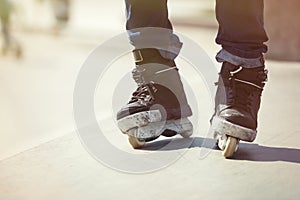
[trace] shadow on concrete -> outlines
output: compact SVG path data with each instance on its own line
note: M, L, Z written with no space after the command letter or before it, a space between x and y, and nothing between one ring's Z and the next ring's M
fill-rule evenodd
M263 162L272 162L281 161L295 163L300 163L300 149L293 148L275 147L259 146L261 145L250 143L240 143L238 151L234 155L233 160L239 160ZM154 141L146 144L141 150L154 151L169 151L183 149L201 148L205 148L213 150L218 150L213 139L209 138L193 137L195 138L175 138L171 139L169 138L162 140Z
M183 149L187 149L205 147L205 148L214 149L215 144L214 140L209 138L194 137L192 138L168 138L161 140L157 140L146 144L141 150L156 151L169 151Z
M295 163L300 163L300 149L291 148L277 147L273 147L261 146L257 144L244 143L240 143L239 149L235 154L233 159L238 160L258 161L259 162L270 162L281 161Z

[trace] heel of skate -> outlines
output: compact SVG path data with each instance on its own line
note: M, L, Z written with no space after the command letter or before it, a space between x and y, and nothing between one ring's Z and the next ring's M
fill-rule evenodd
M219 148L223 151L223 156L226 158L232 158L234 154L238 149L239 142L240 140L244 141L251 142L256 138L256 131L251 129L246 128L232 123L225 120L217 116L213 118L211 126L214 131L214 138L216 139L216 143Z
M257 133L257 131L241 126L232 123L227 121L221 117L215 116L212 121L211 125L213 130L216 130L214 131L221 134L225 133L225 134L239 139L243 141L249 142L253 142L255 140Z
M184 138L188 138L192 136L193 132L193 126L191 122L186 118L182 118L184 119L173 120L167 121L166 126L166 130L170 130L180 135Z

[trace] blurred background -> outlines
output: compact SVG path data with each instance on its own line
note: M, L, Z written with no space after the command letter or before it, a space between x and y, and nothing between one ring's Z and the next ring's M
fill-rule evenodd
M38 145L70 132L74 131L72 100L74 85L79 69L91 51L104 41L125 31L125 13L124 2L120 0L84 0L0 0L0 6L2 30L0 43L1 47L0 60L0 160ZM265 19L267 31L270 38L267 58L282 61L294 61L293 65L298 65L297 61L300 61L300 27L298 21L300 15L298 11L300 4L298 0L288 0L284 2L277 0L265 0ZM211 0L169 0L170 17L176 30L188 36L205 48L212 60L219 48L214 43L217 27L214 12L215 1Z

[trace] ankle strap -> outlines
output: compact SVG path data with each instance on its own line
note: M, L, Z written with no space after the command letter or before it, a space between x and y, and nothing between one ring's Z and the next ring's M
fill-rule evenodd
M164 64L172 67L176 65L175 64L174 60L167 59L161 56L160 52L156 49L151 48L147 49L139 49L133 50L133 54L135 61L136 65L140 65L150 63L155 63Z

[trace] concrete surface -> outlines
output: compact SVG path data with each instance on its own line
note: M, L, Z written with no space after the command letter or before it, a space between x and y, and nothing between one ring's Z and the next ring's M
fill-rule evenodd
M131 149L125 136L115 132L110 123L106 136L110 142L129 154L142 156L140 162L148 162L142 158L153 154L164 156L173 153L180 155L175 161L154 172L141 174L119 172L96 160L93 155L89 154L77 135L73 117L73 92L75 81L82 64L94 48L102 42L121 32L122 28L113 27L103 32L77 31L71 28L59 36L38 32L17 32L16 36L23 42L25 53L23 60L16 60L11 56L0 58L0 111L1 130L0 149L0 199L6 200L89 199L211 199L298 199L300 194L298 186L300 182L300 155L299 109L300 94L299 83L300 68L298 62L280 62L268 60L269 80L264 92L259 119L258 136L254 143L242 143L234 159L225 160L219 151L211 148L210 139L205 139L207 135L202 129L195 133L195 137L189 148L185 144L186 140L177 140L163 152L160 147L171 140L162 140L150 144L145 150L135 151ZM176 30L192 39L203 47L212 59L219 48L213 42L217 30L177 26ZM131 66L132 62L128 56L121 59L125 67ZM126 165L140 165L139 161L121 160ZM201 159L200 154L204 151L209 151L208 156ZM207 120L209 109L205 109L203 118ZM107 51L108 56L113 53L113 48ZM104 152L114 158L113 152ZM96 98L101 98L101 94L96 94ZM194 83L192 87L197 88L198 84Z
M299 37L300 27L297 22L300 16L298 9L300 5L300 2L296 0L288 0L283 5L281 1L267 0L265 2L265 23L267 32L270 39L268 43L270 50L268 55L271 59L300 61L300 54L298 53L300 48L300 39Z

